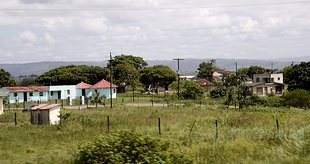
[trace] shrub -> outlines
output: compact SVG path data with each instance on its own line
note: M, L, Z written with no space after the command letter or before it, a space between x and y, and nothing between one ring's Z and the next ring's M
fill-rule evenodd
M295 107L304 108L306 109L310 107L310 91L302 89L298 89L294 90L285 94L284 96L285 102L286 105Z
M125 131L119 131L121 132L111 133L105 136L101 136L97 138L92 142L87 144L80 147L76 161L76 163L193 163L188 157L172 151L171 146L169 143L137 133L133 132Z

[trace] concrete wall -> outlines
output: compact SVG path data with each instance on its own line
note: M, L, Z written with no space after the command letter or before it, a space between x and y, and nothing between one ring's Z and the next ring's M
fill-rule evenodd
M3 97L0 96L0 115L4 114L3 113Z
M104 94L108 100L109 99L111 98L110 93L110 88L98 88L100 89L94 89L94 91L97 90L98 94L99 92L99 97L103 96ZM112 88L112 98L116 98L116 88Z
M26 92L27 96L27 99L24 99L24 92L15 92L11 92L7 95L9 95L9 103L11 104L16 103L17 98L18 100L18 102L21 103L25 101L29 102L32 101L48 101L48 92L46 91L28 91ZM15 93L18 95L15 98ZM29 96L31 95L30 93L34 94L32 95L34 96ZM40 96L40 94L41 93L44 95Z
M76 86L74 85L65 85L63 86L49 86L49 92L50 90L49 96L50 100L52 100L59 99L58 96L58 92L60 92L60 99L64 99L68 99L69 96L71 99L76 99L77 96L76 91ZM52 93L50 92L53 92L53 95L51 95Z

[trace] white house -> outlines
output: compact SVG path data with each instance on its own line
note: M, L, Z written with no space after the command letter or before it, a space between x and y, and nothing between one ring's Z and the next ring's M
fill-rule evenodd
M44 86L31 86L27 87L4 87L0 89L1 92L8 93L9 99L9 103L23 102L38 101L48 101L48 87Z
M0 92L0 115L4 114L3 113L3 100L5 96L6 98L6 94L2 92Z
M46 124L55 125L59 124L60 120L60 105L58 104L42 104L31 108L31 123L34 124Z
M287 87L287 85L283 83L283 75L282 73L274 74L264 73L266 74L254 74L253 76L252 83L248 83L247 86L249 86L252 92L260 96L266 96L272 94L276 95L277 96L282 96Z

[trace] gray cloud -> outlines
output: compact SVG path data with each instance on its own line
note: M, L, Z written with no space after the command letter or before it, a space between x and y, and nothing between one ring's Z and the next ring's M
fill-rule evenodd
M16 9L23 8L43 10L15 11L6 11L0 10L0 46L1 62L25 62L45 60L107 60L109 51L116 55L121 54L130 54L139 55L147 59L171 59L175 57L210 58L222 57L237 58L265 58L301 56L309 55L310 48L307 44L310 40L310 17L308 13L310 5L299 4L260 6L208 8L212 6L250 4L244 0L233 1L222 1L218 2L207 0L196 0L181 2L174 0L117 0L113 1L91 0L59 0L55 1L43 0L13 0L2 2L2 8ZM45 9L83 9L99 8L103 10L44 10ZM270 1L260 1L256 0L250 3L270 3ZM204 6L207 8L187 8L194 6ZM280 0L271 0L272 3L283 2ZM106 11L107 7L115 9ZM124 10L132 7L133 10ZM168 8L159 10L155 8Z

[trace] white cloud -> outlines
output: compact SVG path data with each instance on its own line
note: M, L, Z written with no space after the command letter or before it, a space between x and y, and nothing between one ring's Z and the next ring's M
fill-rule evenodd
M50 34L46 33L44 35L45 42L50 45L54 44L56 41L55 40Z
M20 34L20 38L22 42L27 43L33 44L37 42L37 37L33 32L29 31L25 31L21 33Z

